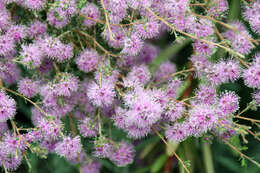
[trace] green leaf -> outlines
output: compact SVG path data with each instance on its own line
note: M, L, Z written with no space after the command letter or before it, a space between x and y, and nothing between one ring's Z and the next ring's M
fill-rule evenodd
M166 154L162 154L159 158L156 159L158 160L156 160L151 168L151 172L154 173L155 173L159 172L165 163L167 161L168 157Z
M140 158L143 159L153 150L153 149L159 141L157 140L154 141L146 146L142 152L141 151Z
M180 43L179 44L176 40L171 46L167 48L158 55L153 61L150 65L149 68L151 73L154 73L157 69L159 65L168 60L175 54L178 52L184 47L192 42L192 40L188 38L188 39L185 40Z

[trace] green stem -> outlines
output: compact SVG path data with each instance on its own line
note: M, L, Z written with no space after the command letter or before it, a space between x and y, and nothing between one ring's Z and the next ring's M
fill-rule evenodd
M212 157L210 146L210 145L204 142L202 144L203 155L204 163L206 171L206 173L214 173L214 166L213 162Z

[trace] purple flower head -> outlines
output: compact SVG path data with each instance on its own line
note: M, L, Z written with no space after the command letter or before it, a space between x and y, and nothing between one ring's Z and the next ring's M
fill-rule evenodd
M166 95L168 98L172 98L176 97L177 91L177 90L181 85L182 81L180 79L176 78L177 79L170 80L168 84L168 86L166 90Z
M12 25L7 31L6 33L9 37L14 39L17 42L24 39L27 35L27 28L25 26L19 25Z
M0 122L0 137L3 136L4 133L8 132L8 127L6 122Z
M167 106L169 106L167 110L164 115L166 116L169 121L173 121L173 122L182 117L184 112L185 112L185 109L184 105L180 102L172 102Z
M245 18L245 19L249 21L249 23L254 31L258 33L260 33L260 3L259 1L255 1L255 2L250 4L250 6L247 6L243 14Z
M188 135L188 134L183 126L185 125L182 124L176 123L172 126L168 126L165 132L165 135L168 140L176 142L182 142Z
M59 120L53 120L55 121L44 119L46 118L40 118L38 124L37 122L37 126L41 131L42 133L44 138L47 140L53 139L54 140L58 139L60 136L60 130L62 130L61 123Z
M6 56L9 53L14 50L15 46L15 40L11 37L9 35L5 34L6 35L0 35L0 55Z
M81 71L88 72L90 72L96 70L99 62L101 59L101 58L97 53L96 51L92 50L86 50L82 52L76 60L76 63L78 67Z
M223 34L224 37L228 39L231 43L233 49L238 52L242 54L248 54L253 47L250 41L251 37L247 30L246 29L243 25L243 24L237 21L230 24L238 31L229 30L224 33Z
M21 151L25 151L27 148L27 142L25 137L23 136L25 135L20 135L20 137L16 136L12 135L14 134L5 133L5 134L2 140L5 146L7 146L9 151L14 153L18 150Z
M112 104L115 96L116 94L114 89L114 85L112 82L108 81L101 81L101 85L98 84L94 81L92 81L89 85L87 91L87 95L91 102L96 106L108 106Z
M12 84L18 81L18 80L20 76L20 71L17 65L13 62L8 60L9 61L1 61L0 59L0 75L3 81L8 85Z
M161 79L167 80L168 79L169 81L170 77L169 77L172 73L176 72L176 66L170 62L168 61L166 62L165 62L159 66L158 70L156 71L154 75L154 79L155 81L159 81Z
M80 122L79 126L79 130L81 135L85 137L92 137L97 135L98 133L98 127L97 122L96 122L90 118L86 117Z
M198 37L206 37L212 35L213 35L214 31L213 29L213 25L211 21L207 19L201 19L199 20L197 21L199 22L194 23L194 26L190 28L189 27L189 32L193 33L194 34Z
M102 137L98 138L98 139L94 141L95 151L93 153L94 156L99 158L103 158L110 157L113 150L113 146L109 143L108 139L105 138L105 137Z
M69 18L66 14L66 12L62 10L59 8L55 10L50 10L47 16L47 19L50 25L52 25L59 29L60 29L66 26L69 22Z
M232 113L234 113L238 110L239 106L239 97L233 92L224 92L220 97L218 103L219 103L218 105L220 109L223 114L224 115L228 115Z
M86 16L86 17L83 22L83 25L88 27L92 26L96 24L96 21L93 21L96 20L99 20L100 16L100 13L98 8L95 4L91 3L87 3L86 6L81 9L81 13L85 16ZM94 19L95 20L91 20L91 19ZM92 18L90 19L88 19L88 18Z
M216 92L214 87L212 86L205 85L201 85L197 91L196 92L196 100L201 103L206 104L214 104L216 100Z
M142 88L136 88L135 91L130 92L126 94L125 93L124 100L127 106L129 106L129 110L126 113L126 124L129 126L134 125L140 128L143 128L148 127L155 123L161 118L161 114L163 110L161 106L151 95L149 91L146 91Z
M145 7L150 7L152 4L153 0L128 0L127 2L130 7L134 9L137 9Z
M121 167L125 166L133 162L133 161L135 154L134 146L123 141L123 142L120 143L118 148L115 148L115 149L114 153L113 151L110 157L110 160L118 166Z
M65 44L61 42L58 38L48 37L50 36L45 36L45 38L41 39L38 40L38 43L40 46L45 55L50 58L53 59L57 60L59 62L63 62L67 60L72 58L73 56L73 48L71 44Z
M11 98L7 95L5 93L3 90L0 90L0 122L4 122L8 120L9 119L13 118L16 112L16 104L15 100Z
M194 48L196 53L209 56L213 54L215 51L214 52L215 48L213 45L210 45L198 40L196 40L193 45Z
M237 61L229 60L231 61L221 61L218 63L213 65L212 69L208 70L207 72L207 76L212 83L216 85L218 85L222 83L225 83L229 81L234 81L239 78L241 73L241 68Z
M110 35L111 34L108 29L104 30L103 34L102 32L102 37L107 41L109 45L115 48L123 48L124 46L124 41L126 38L126 36L123 30L120 26L111 26L111 30L114 35L113 36L113 40Z
M28 34L30 38L36 38L41 35L45 34L47 29L47 24L41 22L37 20L35 21L29 26L28 30Z
M187 121L188 124L191 125L191 129L193 129L189 131L192 132L192 135L197 136L201 135L201 134L206 132L212 128L217 121L218 119L217 112L216 114L217 110L214 106L212 106L204 104L200 104L195 106L190 110L189 115L190 115Z
M159 30L160 24L158 22L154 21L149 21L143 24L137 24L133 27L135 27L135 31L141 38L146 39L150 39L155 37L159 35Z
M260 86L260 64L254 63L249 67L249 68L244 70L243 72L243 76L244 82L247 86L254 88L259 88Z
M57 145L59 142L58 140L50 139L45 139L41 141L40 142L40 147L45 149L50 153L51 152L55 152L55 149Z
M53 64L51 60L49 59L44 59L41 65L38 69L41 73L45 73L45 74L51 71L52 68L53 70Z
M108 14L110 22L115 24L118 23L123 20L123 19L127 14L127 10L128 6L127 5L126 0L104 0L104 4L106 9L110 11L109 12Z
M167 96L167 92L163 90L159 89L153 89L151 92L151 94L157 103L159 103L162 109L164 110L166 109L168 105L169 99Z
M138 66L134 66L131 71L124 80L124 85L127 87L131 87L140 85L144 85L149 81L151 76L149 71L147 67L148 66L142 65Z
M118 107L115 109L115 113L113 117L112 118L114 121L114 125L118 128L125 129L127 126L125 122L125 118L127 117L125 117L127 110L124 109L120 107Z
M260 105L260 90L258 90L254 93L253 97L258 105Z
M208 11L209 15L211 15L217 17L218 17L226 11L228 10L228 4L227 0L213 0L211 3L210 9Z
M39 44L33 43L35 44L26 45L22 45L21 59L22 63L26 65L27 68L32 69L39 67L40 67L41 64L43 59L43 53L38 45Z
M56 146L55 148L55 152L59 155L64 157L70 160L73 159L75 159L81 151L82 150L82 146L80 141L80 137L78 136L72 138L69 136L65 137L64 137L63 141L59 142Z
M196 70L196 75L199 77L203 76L203 75L209 71L211 70L208 68L212 66L208 59L208 58L205 57L205 56L197 54L198 55L194 55L189 59L192 61L193 65Z
M12 23L11 20L11 15L9 11L4 7L3 6L0 10L0 31L7 30L11 24Z
M29 97L29 98L34 96L39 92L40 88L40 82L38 81L34 81L28 78L23 78L25 79L20 80L18 84L18 91L24 95L24 96Z
M219 136L223 139L227 139L237 134L235 129L236 129L234 124L232 120L230 119L221 119L216 125L213 129L214 132L218 134L218 136Z
M86 163L81 166L81 169L82 173L98 173L100 172L101 164L97 161L91 161L87 163Z
M34 10L38 11L42 9L46 4L47 0L24 0L24 2L22 4L23 6L32 10Z
M151 128L149 127L140 128L135 125L130 125L132 126L128 126L125 130L128 134L128 137L134 139L138 139L142 138L146 136L150 133L151 133Z
M125 39L124 42L124 47L122 51L120 52L127 55L134 56L138 54L141 50L143 46L143 41L139 38L140 37L136 35L138 34L133 33L130 37Z
M144 43L144 45L142 49L136 58L136 61L140 64L148 64L152 62L156 57L159 53L159 48L153 45L148 43Z
M68 97L72 95L72 93L74 93L78 90L79 80L73 74L64 72L66 73L60 73L60 81L58 83L54 84L54 89L57 95L60 96L68 96Z
M22 158L21 152L18 150L14 152L15 151L11 150L10 149L7 145L6 146L4 142L1 142L0 145L0 165L5 167L8 170L12 171L18 168L19 165L21 164Z
M75 0L56 0L52 7L51 8L47 16L47 19L51 25L53 25L57 28L61 28L68 24L71 16L75 15L76 13L76 4Z

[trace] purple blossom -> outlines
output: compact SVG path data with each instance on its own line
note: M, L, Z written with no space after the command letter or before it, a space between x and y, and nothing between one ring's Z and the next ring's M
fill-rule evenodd
M3 136L4 133L8 132L8 127L6 122L0 122L0 137Z
M253 63L249 68L244 70L243 72L243 76L244 82L247 86L254 88L259 88L260 86L260 64Z
M168 140L176 142L182 142L188 135L188 134L185 130L185 128L183 128L183 124L176 123L172 126L168 126L165 132L165 135Z
M214 104L216 100L216 92L214 87L212 86L205 85L201 85L197 91L196 92L196 98L199 103L208 104Z
M150 94L150 92L148 92L141 88L136 88L135 91L125 94L124 99L124 100L126 104L130 108L126 113L126 124L129 126L134 125L140 128L143 128L148 127L155 123L161 118L161 114L163 110L161 106Z
M98 84L94 81L92 81L89 85L87 91L87 95L92 103L96 106L108 106L112 104L116 93L115 93L114 89L114 85L112 82L108 81L101 81L101 85Z
M254 93L253 97L258 105L260 105L260 90L258 90Z
M18 80L20 76L20 71L17 65L13 62L8 60L6 61L1 61L0 59L0 75L3 81L8 85L12 84L18 81Z
M72 95L72 93L76 92L78 90L79 80L73 74L69 73L61 73L60 75L60 79L58 83L54 84L54 89L57 95L60 96L68 96L68 97Z
M21 40L25 39L25 38L27 35L27 28L25 26L19 25L13 25L7 30L6 35L9 36L11 38L12 38L17 42Z
M76 63L78 67L81 71L88 72L90 72L96 70L99 62L101 59L101 58L97 53L96 51L92 50L86 50L82 52L76 60Z
M123 30L120 26L111 26L111 30L113 34L113 39L111 38L111 34L108 29L107 29L102 32L102 36L109 44L109 46L116 48L123 48L124 46L124 42L126 38L126 36Z
M136 35L138 34L132 34L130 37L125 39L124 42L124 47L122 51L120 52L127 55L129 55L134 56L138 54L141 50L143 46L143 41Z
M217 121L218 119L217 112L217 108L216 108L213 106L208 105L204 104L199 104L201 105L197 105L194 107L189 111L189 115L190 115L187 121L187 122L191 127L192 130L189 130L194 133L191 135L197 136L201 135L201 134L206 132L212 128Z
M251 37L246 29L243 25L243 24L237 21L230 24L238 31L229 30L224 33L223 34L224 37L228 39L231 43L233 49L238 52L242 54L248 54L253 47L250 41Z
M23 5L23 6L32 10L36 10L38 11L42 9L45 5L47 1L48 0L24 0Z
M210 3L212 4L209 10L208 11L209 15L215 16L217 17L221 17L220 15L224 13L224 12L228 10L228 4L227 0L214 0Z
M165 116L170 120L168 121L173 121L173 122L182 117L184 112L185 112L185 108L183 104L180 102L171 102L169 105L168 109L165 113Z
M157 81L161 80L162 79L166 80L168 79L169 81L170 77L169 77L172 73L176 72L176 66L170 62L168 61L165 62L159 66L158 70L154 73L154 80Z
M79 130L81 135L85 137L92 137L97 135L98 133L98 127L97 122L96 122L90 118L86 117L80 122L79 126Z
M11 16L9 11L4 7L0 8L0 31L7 30L11 24Z
M0 122L4 122L8 120L9 119L13 118L16 112L16 104L15 100L11 98L7 95L5 93L3 90L0 90Z
M71 44L64 44L57 38L46 36L45 38L41 39L39 39L37 43L39 44L43 53L50 58L53 59L57 60L59 62L63 62L67 60L72 58L73 56L73 48Z
M43 53L38 45L34 43L35 44L26 45L22 45L21 60L24 65L26 65L27 68L32 69L39 67L41 65L43 58Z
M147 67L148 66L142 65L138 66L134 66L127 76L124 80L124 85L127 87L131 87L141 85L145 85L149 80L151 76L149 71Z
M77 136L73 138L72 139L69 135L68 137L64 137L63 141L62 141L57 144L55 148L55 152L59 155L64 157L68 159L75 159L81 151L82 150L82 146L80 141L80 137L78 136Z
M154 21L149 21L143 24L137 24L134 26L135 30L135 31L141 38L146 39L150 39L155 37L159 35L159 30L160 24L158 22Z
M110 157L113 150L113 147L106 138L102 137L101 137L96 140L94 142L95 151L93 153L94 156L99 158L103 158Z
M4 56L8 54L9 53L14 50L15 46L15 40L8 35L6 34L4 35L0 35L0 55L4 55Z
M40 118L37 124L37 127L41 130L43 137L47 140L53 139L54 140L58 139L60 135L61 125L61 123L57 120L54 121L48 120L44 118Z
M256 2L249 4L251 5L246 7L244 12L243 14L246 20L248 20L252 28L255 32L260 33L260 12L259 14L260 8L260 2L258 1L254 1Z
M115 150L110 156L110 160L116 164L118 166L122 167L127 165L133 162L134 157L135 153L134 146L126 143L127 142L121 142L119 145L119 147L115 149Z
M139 54L137 55L136 59L137 63L141 64L145 63L143 64L148 64L152 62L156 57L159 53L159 48L149 43L144 43L143 47Z
M224 115L228 115L232 113L234 113L238 110L239 106L239 97L233 92L226 92L222 94L221 95L218 102L219 107L223 114Z
M19 165L21 164L22 158L21 152L18 149L17 152L15 152L11 150L10 149L4 142L1 142L0 145L0 165L4 166L6 169L12 171L18 168Z
M34 80L27 78L23 78L25 79L20 80L18 84L18 91L24 95L24 96L29 97L29 98L34 96L39 92L40 86L40 82L38 81L32 81Z
M82 173L99 173L101 166L101 164L97 161L91 161L87 163L86 163L81 166L81 169Z
M47 29L47 25L46 24L41 22L37 20L33 22L28 28L28 36L31 38L36 38L41 35L45 34Z
M87 3L86 6L81 9L81 12L83 16L84 14L85 18L83 22L83 25L88 27L92 26L96 24L96 21L93 21L95 20L99 20L100 16L100 13L98 8L95 4L91 3ZM89 19L87 18L92 18L90 19ZM93 19L94 20L90 20L92 19Z

